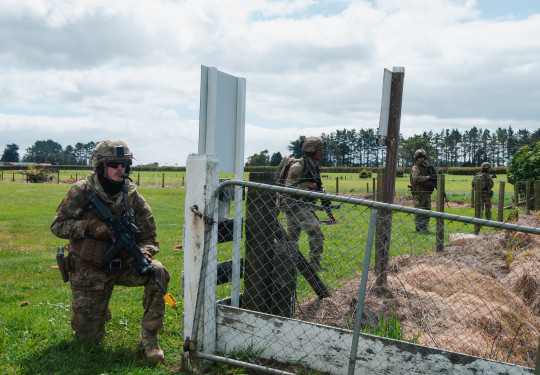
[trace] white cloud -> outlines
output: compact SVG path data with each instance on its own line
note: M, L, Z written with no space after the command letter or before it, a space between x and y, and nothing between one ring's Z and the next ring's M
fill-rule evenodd
M540 15L486 19L474 0L396 0L324 2L315 1L165 0L72 0L7 0L0 3L0 117L0 133L5 144L14 143L24 150L36 141L51 138L64 146L111 137L125 139L141 163L154 162L183 165L188 154L197 152L200 65L216 66L220 71L247 78L246 158L265 149L286 153L287 144L301 135L315 135L345 128L378 127L383 68L405 67L403 107L401 130L404 135L454 128L465 130L473 126L491 129L509 126L534 130L539 128L540 79L534 74L540 66Z

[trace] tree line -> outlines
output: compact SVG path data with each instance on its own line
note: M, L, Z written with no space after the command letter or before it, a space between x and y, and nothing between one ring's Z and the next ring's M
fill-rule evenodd
M73 146L69 145L63 148L61 144L49 139L37 141L30 147L26 149L26 154L21 158L19 154L19 146L13 143L6 146L0 160L2 162L42 163L56 165L90 165L93 150L98 142L92 142L84 143L78 142Z
M488 161L494 166L505 166L520 147L527 145L532 149L540 139L540 128L533 131L522 129L515 131L509 125L508 128L499 128L494 131L474 127L462 133L456 129L444 129L438 133L429 131L406 138L400 135L398 166L405 167L412 165L415 150L422 148L427 152L429 160L434 166L445 167L466 167L479 166L483 161ZM377 135L375 129L342 129L332 133L319 135L327 145L321 165L329 167L380 167L385 164L386 148L377 144ZM19 146L13 143L6 146L0 160L2 162L48 163L55 165L90 165L92 152L97 142L78 143L64 147L51 139L37 141L27 149L22 159L19 154ZM283 156L280 152L269 154L268 150L264 150L247 158L246 166L278 166ZM301 143L307 136L302 136L286 145L291 155L298 157L302 156Z
M456 129L444 129L438 133L431 131L425 132L406 138L400 135L400 140L398 158L398 166L405 167L410 166L414 160L414 152L418 149L423 149L427 152L430 163L439 167L467 167L480 166L482 162L488 161L494 166L506 166L512 157L522 146L527 145L532 149L540 139L540 128L532 132L525 129L514 131L510 125L508 128L499 128L494 131L474 127L462 133ZM376 143L377 135L374 129L347 130L343 129L332 133L319 135L327 144L323 159L320 164L329 167L380 167L385 164L386 152L386 147ZM270 155L268 150L264 150L247 158L246 166L278 166L283 156L278 152ZM301 143L307 136L302 136L289 143L287 149L291 155L298 157L302 156Z

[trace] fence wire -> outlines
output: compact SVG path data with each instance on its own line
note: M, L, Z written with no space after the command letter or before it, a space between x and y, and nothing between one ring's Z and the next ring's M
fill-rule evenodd
M243 218L241 293L240 308L316 324L301 331L284 332L278 348L271 348L275 353L282 351L283 355L265 356L266 347L254 347L252 342L237 342L246 339L233 336L218 338L227 343L226 347L243 348L222 354L228 357L297 373L315 368L319 373L335 373L333 362L349 363L350 350L339 353L343 357L336 359L331 349L332 345L343 340L341 332L354 330L358 305L363 306L360 332L422 345L429 351L444 350L492 360L493 374L499 371L499 361L513 365L513 373L531 374L535 366L540 336L540 231L537 220L530 226L506 224L341 196L323 194L239 181L229 181L226 185L246 188ZM335 328L326 339L328 347L317 365L294 355L299 345L310 346L310 337L317 336L321 326ZM379 215L368 274L365 295L359 294L372 208L387 215ZM218 244L217 261L222 262L232 258L232 241ZM430 217L428 230L422 233L415 230L414 215L420 213ZM225 302L231 291L230 283L225 282L218 286L217 297ZM249 328L253 337L264 339L268 331L265 327L253 326ZM373 371L386 373L389 364L382 361ZM292 223L303 229L297 241ZM275 357L288 358L287 363L276 363ZM330 206L321 206L321 197L330 202ZM480 233L475 235L475 225L482 223ZM469 358L458 356L466 368ZM357 361L355 369L362 369L362 361ZM419 369L411 369L411 373L421 373ZM357 359L363 355L360 349ZM375 345L369 350L376 351Z

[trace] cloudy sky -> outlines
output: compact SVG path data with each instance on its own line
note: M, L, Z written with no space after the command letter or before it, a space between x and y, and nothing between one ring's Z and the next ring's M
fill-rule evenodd
M0 152L9 143L19 144L21 157L37 140L51 139L64 146L116 137L125 140L140 164L184 165L188 154L197 152L201 65L216 67L221 71L247 79L245 158L263 150L287 154L286 145L301 135L318 135L345 128L377 128L381 103L383 70L395 67L405 67L401 131L406 137L428 130L458 129L463 132L473 126L494 130L498 127L535 130L540 126L540 3L536 0L351 0L347 1L283 0L1 0L0 5Z

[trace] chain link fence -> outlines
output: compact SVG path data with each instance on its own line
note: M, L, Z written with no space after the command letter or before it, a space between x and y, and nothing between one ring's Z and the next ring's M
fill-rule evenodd
M217 244L217 269L217 306L204 306L218 311L214 320L205 319L203 325L217 325L216 353L236 364L235 359L262 367L266 372L285 373L340 373L416 374L427 373L498 374L532 374L536 365L540 335L540 233L537 216L531 216L525 225L495 222L348 197L309 192L244 181L230 181L220 185L221 191L232 186L245 189L244 228L241 243L241 282L231 277L232 234L222 218L217 240L205 239ZM414 214L426 215L430 220L427 232L415 231ZM239 282L239 306L231 307L231 283ZM213 283L216 277L205 278ZM476 235L475 226L482 228Z

